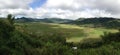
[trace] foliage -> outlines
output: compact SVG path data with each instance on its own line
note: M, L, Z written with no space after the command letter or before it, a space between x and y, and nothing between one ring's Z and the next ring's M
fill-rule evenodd
M102 40L98 39L89 39L89 38L84 40L80 43L67 43L66 40L65 36L61 33L54 33L56 32L52 33L45 33L41 35L41 34L38 36L32 33L30 33L26 31L23 32L19 30L22 30L22 28L18 30L19 29L13 28L16 26L12 25L15 23L11 23L14 21L9 21L12 19L10 18L10 20L8 19L7 18L8 22L2 21L0 19L0 55L120 55L120 42L119 35L120 37L120 32L116 33L104 34L106 35L102 36ZM79 48L75 49L72 49L74 48L71 48L75 46ZM107 42L109 42L109 44L104 43ZM9 16L11 17L13 16ZM102 45L101 43L102 41Z
M16 18L11 15L13 14L8 14L7 19L9 23L9 24L13 25L14 23L14 19Z
M15 21L20 23L27 22L38 22L51 23L61 23L73 21L68 19L55 18L48 18L40 19L30 18L22 17L20 18L15 19Z
M93 18L80 18L74 21L68 22L66 23L69 24L75 24L83 26L92 27L97 28L95 27L100 27L111 28L115 28L115 29L120 27L120 19L109 17L97 17L99 18L95 17Z
M99 47L103 44L101 39L97 38L85 38L87 39L83 39L81 42L79 47L82 48L95 48Z
M105 31L104 35L101 36L103 40L104 43L108 43L115 42L120 42L120 31L116 33L106 33Z

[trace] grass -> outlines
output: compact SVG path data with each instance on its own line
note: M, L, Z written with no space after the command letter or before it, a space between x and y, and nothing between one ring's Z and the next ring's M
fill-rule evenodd
M98 28L83 27L82 27L75 25L61 24L46 23L42 23L38 22L36 23L17 23L17 25L19 25L24 26L24 27L28 32L33 33L36 35L44 34L47 33L51 33L60 32L67 36L66 39L67 42L80 42L82 39L87 38L99 38L101 34L102 36L104 32L114 32L112 33L117 32L118 32L118 30L112 29Z

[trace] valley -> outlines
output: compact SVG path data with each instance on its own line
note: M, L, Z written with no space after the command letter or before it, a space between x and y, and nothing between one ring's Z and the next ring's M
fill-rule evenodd
M34 22L30 22L32 23L18 23L15 25L20 25L20 24L24 27L26 31L33 33L36 35L49 33L53 33L58 32L59 34L59 32L65 35L66 37L66 41L69 42L76 42L74 43L79 42L83 39L88 38L101 38L99 37L105 33L103 32L110 32L114 33L119 31L116 29L112 29L100 28L102 27L98 28L95 28L87 27L76 25L67 24L63 24L49 23Z

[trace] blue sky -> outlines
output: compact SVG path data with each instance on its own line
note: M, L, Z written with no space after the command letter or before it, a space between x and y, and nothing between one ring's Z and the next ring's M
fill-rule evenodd
M41 7L44 3L45 5L45 2L48 0L35 0L29 5L33 8Z

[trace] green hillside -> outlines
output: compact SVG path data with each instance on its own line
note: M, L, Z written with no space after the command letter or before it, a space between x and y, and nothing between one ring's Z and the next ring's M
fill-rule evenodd
M15 17L13 17L10 13L5 20L0 20L0 55L76 55L74 54L79 55L120 55L120 30L115 29L111 29L99 28L83 27L77 26L79 25L61 24L47 23L35 22L17 23L14 22ZM103 33L104 31L104 35ZM112 33L109 33L110 32Z
M22 17L20 18L15 19L15 21L20 23L23 22L38 22L51 23L61 23L73 21L68 19L55 18L42 18L44 19L31 18Z
M112 28L119 28L120 26L120 19L113 18L105 17L101 17L97 18L80 18L76 20L71 22L67 22L66 24L75 24L84 26L93 27L99 27Z

